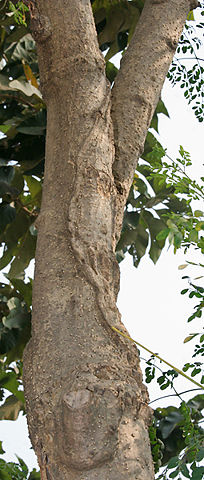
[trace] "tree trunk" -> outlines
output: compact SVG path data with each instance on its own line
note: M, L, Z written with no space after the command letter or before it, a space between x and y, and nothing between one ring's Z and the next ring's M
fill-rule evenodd
M148 427L151 417L146 388L142 385L137 348L112 330L112 325L124 331L116 305L119 283L119 271L114 252L120 232L124 207L138 158L171 60L190 6L189 0L147 0L130 46L122 62L122 67L112 91L105 75L104 59L99 50L90 1L86 0L35 0L32 4L31 16L33 33L37 42L42 92L47 105L46 167L41 211L38 221L38 236L33 301L32 336L24 355L24 379L30 436L40 464L42 480L152 480L154 473L148 436Z

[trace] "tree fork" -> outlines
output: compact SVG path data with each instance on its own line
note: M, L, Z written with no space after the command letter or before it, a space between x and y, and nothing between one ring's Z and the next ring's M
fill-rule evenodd
M153 46L155 30L150 18L159 19L159 13L164 16L157 43L166 53L163 70L153 94L156 80L152 79L152 90L147 100L145 91L151 87L151 68L155 69L149 58L141 92L136 86L141 85L140 72L144 67L144 53L140 55L137 44L142 48L136 32L124 60L112 93L106 78L104 59L99 49L91 7L90 0L72 0L53 2L49 0L32 1L31 22L37 44L42 92L47 105L46 165L41 212L38 221L38 234L35 277L33 293L32 337L26 348L24 358L24 380L30 436L37 455L43 480L105 480L136 479L153 480L154 474L148 436L148 427L151 417L146 388L143 386L136 347L114 332L112 326L124 331L116 305L119 283L119 272L114 253L122 219L123 209L136 165L173 52L167 43L164 33L171 15L171 37L177 42L189 8L189 1L158 2L147 0L138 26L140 38L143 30L148 29L148 40ZM128 67L132 67L128 86ZM140 128L139 140L134 134ZM176 9L172 13L172 2ZM152 36L149 30L152 24Z

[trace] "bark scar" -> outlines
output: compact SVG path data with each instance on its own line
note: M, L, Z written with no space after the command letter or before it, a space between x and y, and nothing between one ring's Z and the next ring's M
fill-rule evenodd
M118 431L119 425L122 415L122 411L120 399L109 389L104 388L103 392L99 391L92 392L87 389L74 390L65 394L62 398L62 424L63 432L59 437L59 452L63 462L71 467L75 470L89 470L110 460L113 456L117 448L118 442ZM98 448L100 444L103 448Z

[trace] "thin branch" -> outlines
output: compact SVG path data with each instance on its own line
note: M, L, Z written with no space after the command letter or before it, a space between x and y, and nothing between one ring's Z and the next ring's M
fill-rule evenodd
M196 60L203 61L204 63L204 59L197 57L178 57L180 58L175 57L176 62L177 61L184 60Z
M125 198L128 194L138 159L143 150L147 130L149 126L155 109L159 99L160 92L180 37L190 6L190 1L167 0L163 2L157 2L150 0L146 0L143 10L128 48L121 61L121 67L112 90L112 117L114 130L115 150L115 161L113 167L113 172L118 190ZM151 44L151 53L148 49Z
M9 99L14 100L18 103L23 103L21 104L27 105L36 110L36 106L37 105L33 104L23 97L21 97L18 93L18 96L17 96L12 92L10 93L1 93L0 96L0 101L2 104L2 101L8 98ZM42 104L44 103L42 102L41 102Z
M147 351L152 355L158 359L162 362L163 362L178 373L179 374L199 387L204 390L204 386L203 386L190 377L185 373L181 370L176 367L167 361L157 354L153 352L149 349L137 341L133 339L129 336L125 334L116 328L117 327L112 326L112 329L116 332L124 337L130 341L133 342L140 347Z
M188 393L192 391L196 391L199 390L199 391L202 389L198 388L194 388L196 389L192 389L181 392L178 395L177 393L173 394L171 394L159 397L149 402L149 405L153 403L162 399L164 399L170 397L178 396L179 395L179 397L184 394Z

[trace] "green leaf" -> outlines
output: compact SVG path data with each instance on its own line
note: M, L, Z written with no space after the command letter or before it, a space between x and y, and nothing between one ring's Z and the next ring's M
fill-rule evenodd
M0 131L4 134L6 134L10 128L10 125L0 125Z
M191 373L192 378L193 377L200 373L201 372L201 368L194 368Z
M180 470L185 477L187 478L191 478L189 472L189 471L186 464L183 463L182 465L181 463Z
M197 242L198 240L198 232L194 229L189 233L188 240L190 242Z
M174 235L174 242L173 242L175 247L178 248L181 246L181 243L183 239L183 237L182 233L178 231L178 233L177 231Z
M42 186L41 181L38 180L31 176L28 176L24 175L24 177L28 186L30 192L33 200L36 202L34 203L40 206L41 202L42 190Z
M28 472L28 468L24 461L17 455L16 456L21 467L23 473L24 472L27 476Z
M29 477L28 480L40 480L41 476L40 478L40 472L37 472L36 469L32 469L34 470L31 472Z
M149 252L149 256L155 265L158 260L161 254L162 250L158 245L157 242L153 241L151 241L151 246Z
M191 334L184 339L183 343L187 343L197 336L199 334L195 333L197 334Z
M3 317L2 321L3 321L4 326L10 330L13 329L18 329L22 330L25 325L27 318L27 312L26 312L22 310L13 309L7 317Z
M2 443L4 442L0 441L0 455L4 454L5 452L2 446Z
M13 348L14 348L18 340L18 330L8 330L1 322L0 325L0 353L1 355L5 354L11 350Z
M0 372L0 387L3 388L7 389L9 391L19 400L24 403L24 396L23 391L19 391L19 383L16 376L15 372Z
M200 394L198 395L197 395L188 401L187 404L190 408L193 408L198 411L202 411L202 410L204 407L204 394Z
M179 457L177 456L173 456L175 457L172 457L168 463L168 469L171 469L177 467L177 466L179 462Z
M171 478L175 478L179 475L179 471L177 468L176 470L170 473L169 476Z
M167 417L163 420L162 427L161 432L162 430L162 438L165 439L170 435L183 418L180 412L180 411L175 408L174 410L169 413Z
M1 459L0 461L0 465L1 471L0 469L1 476L1 480L11 480L11 476L10 473L3 468L2 469L1 463ZM5 463L4 460L3 462Z
M0 181L3 182L10 184L14 176L15 171L14 167L10 166L6 165L8 166L3 165L2 167L0 164Z
M27 29L24 25L16 27L17 26L15 26L11 33L7 38L7 42L10 43L17 42L27 34L28 34L28 30Z
M46 114L45 110L42 110L36 114L31 116L31 117L26 119L26 120L16 127L17 131L28 135L42 135L45 133L46 127Z
M7 224L12 223L15 218L16 214L16 211L14 207L10 206L10 204L3 202L0 205L0 232L1 234L4 230Z
M204 447L201 447L197 454L196 455L196 460L197 462L201 462L203 460L204 456Z
M23 280L19 279L12 279L12 284L15 288L15 290L21 294L28 307L30 307L32 303L32 281L25 283Z
M17 166L15 167L14 168L14 176L12 180L12 186L16 188L20 194L23 190L24 186L24 179L19 167Z
M193 10L192 10L188 13L187 20L190 21L194 21L195 20ZM201 14L202 16L202 13Z
M33 219L30 218L30 217L25 210L19 209L21 210L16 211L15 218L9 226L8 224L6 231L5 238L1 239L7 242L6 243L10 251L16 247L19 241L19 239L25 235ZM13 254L15 254L15 250L13 250Z
M12 279L17 278L22 279L22 275L24 278L24 272L25 270L28 266L31 260L35 255L36 239L37 238L32 235L31 235L30 231L27 231L25 235L19 242L19 244L16 251L16 256L12 263L8 274L7 275L8 278L12 280Z
M129 253L133 255L134 266L138 265L140 260L145 253L148 243L149 236L145 229L140 223L135 231L135 236L132 245L128 251L129 251Z
M135 181L135 189L139 191L141 193L145 195L149 198L149 196L146 183L140 178L137 178Z
M5 244L3 248L2 256L0 260L0 270L4 269L12 259L13 257L13 248L9 248L9 245Z
M203 216L204 215L203 211L199 210L195 210L194 212L194 216L197 217Z
M168 229L170 228L166 228L162 230L157 234L156 238L158 241L162 241L166 239L168 236L170 230Z
M193 471L192 473L191 480L203 480L204 471L204 467L200 466L202 467L197 466L196 467Z
M114 64L109 61L107 61L106 64L106 75L108 79L111 83L113 83L118 72L118 70L115 66Z
M21 410L24 410L24 406L22 402L19 400L13 395L7 397L5 401L0 407L0 420L16 420Z
M24 94L26 96L30 97L33 95L37 96L39 100L42 100L42 95L40 91L41 90L39 90L28 82L27 82L23 80L13 80L9 82L9 85L10 89L14 90L18 90Z
M156 113L162 113L168 117L169 117L169 114L167 109L163 101L160 99L157 105L156 109Z
M195 228L197 231L204 230L204 221L201 221L197 223L195 227Z
M138 212L134 211L128 212L129 211L125 211L124 216L123 223L126 228L127 225L131 227L136 228L139 222L139 220L140 216Z

